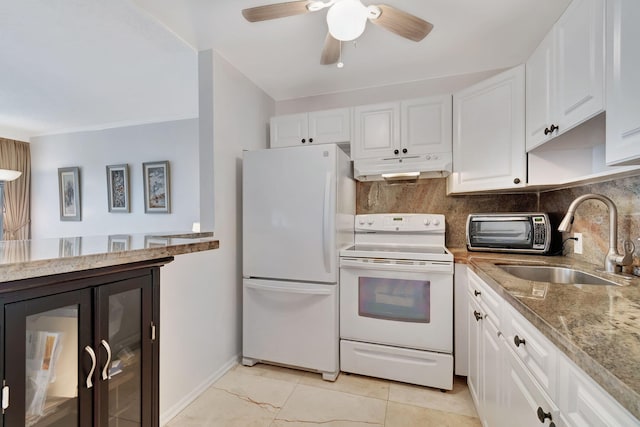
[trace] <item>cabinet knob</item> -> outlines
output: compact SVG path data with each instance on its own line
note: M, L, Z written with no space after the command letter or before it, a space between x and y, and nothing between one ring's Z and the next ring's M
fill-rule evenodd
M522 181L518 178L516 178L513 180L514 184L518 184Z
M402 151L405 155L408 151L405 147Z
M551 421L552 419L552 415L549 411L549 413L545 413L542 407L538 407L537 412L537 416L540 422L543 423L544 423L547 418Z
M398 155L399 154L399 150L397 149L395 149L394 152L395 155Z
M481 292L477 290L474 290L474 296L476 296L476 297L482 294L481 293Z
M526 343L525 339L521 339L517 334L514 338L514 343L518 348L521 344L523 345L527 344Z
M544 133L546 135L547 135L554 132L554 131L559 130L559 127L557 125L553 124L548 128L545 128Z
M473 313L476 319L476 321L477 321L481 320L483 316L482 315L480 312L474 310L474 312Z
M312 143L313 142L313 138L309 138L309 143Z
M306 139L304 138L300 141L303 143L307 142L306 141Z

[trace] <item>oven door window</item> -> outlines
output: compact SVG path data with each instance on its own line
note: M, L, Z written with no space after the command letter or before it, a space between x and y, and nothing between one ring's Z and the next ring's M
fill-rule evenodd
M525 220L515 221L486 221L472 222L470 233L470 242L472 246L485 247L514 248L530 248L532 239L532 225L530 221Z
M418 323L430 323L430 280L414 280L368 277L361 277L359 279L359 316L382 319Z

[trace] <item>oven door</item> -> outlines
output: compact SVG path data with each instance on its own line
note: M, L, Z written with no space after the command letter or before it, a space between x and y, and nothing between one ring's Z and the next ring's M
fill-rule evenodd
M453 262L440 262L349 258L340 258L340 335L343 339L440 352L451 353L453 345Z

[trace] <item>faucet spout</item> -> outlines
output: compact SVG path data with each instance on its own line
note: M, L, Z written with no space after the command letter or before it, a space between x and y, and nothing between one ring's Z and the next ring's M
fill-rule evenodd
M622 265L629 265L631 262L631 255L634 249L625 242L625 254L619 254L617 248L618 231L617 216L617 209L613 201L608 197L598 194L586 194L576 198L570 205L565 215L558 228L559 232L567 232L571 230L575 212L579 205L586 200L591 199L599 200L607 206L609 213L609 249L605 258L604 267L607 272L619 272Z

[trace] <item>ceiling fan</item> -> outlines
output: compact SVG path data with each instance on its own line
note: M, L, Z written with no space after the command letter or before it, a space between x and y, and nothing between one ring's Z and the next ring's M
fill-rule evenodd
M366 6L359 0L300 0L255 7L242 10L242 15L250 22L255 22L315 12L328 8L327 16L328 32L322 52L320 63L324 65L337 63L340 57L341 42L354 40L364 32L367 20L402 37L418 42L428 35L434 26L430 23L406 12L384 4Z

